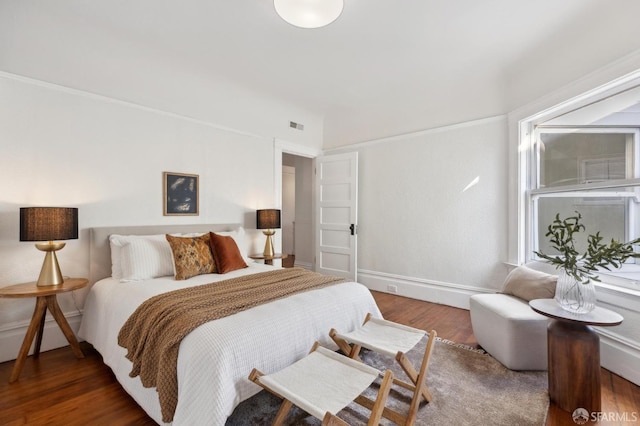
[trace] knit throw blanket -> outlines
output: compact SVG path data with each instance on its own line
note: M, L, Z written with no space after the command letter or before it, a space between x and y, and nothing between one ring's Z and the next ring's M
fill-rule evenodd
M177 377L177 360L180 343L185 336L200 325L266 303L298 293L346 281L341 278L323 275L300 268L289 268L244 276L219 282L172 291L155 296L142 303L123 325L118 336L118 344L128 350L126 357L134 364L129 377L139 376L144 387L157 387L164 422L171 422L177 405L178 382Z

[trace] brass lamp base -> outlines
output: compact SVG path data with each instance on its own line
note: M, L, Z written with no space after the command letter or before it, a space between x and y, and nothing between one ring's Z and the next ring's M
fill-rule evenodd
M37 282L37 286L50 286L63 284L64 280L56 256L55 251L62 249L67 244L63 242L48 242L46 243L39 243L35 244L36 248L42 251L46 252L45 259L43 263L39 277Z
M275 230L265 230L262 234L266 235L266 240L264 249L263 254L266 257L273 257L274 255L274 249L272 239L271 237L275 234Z

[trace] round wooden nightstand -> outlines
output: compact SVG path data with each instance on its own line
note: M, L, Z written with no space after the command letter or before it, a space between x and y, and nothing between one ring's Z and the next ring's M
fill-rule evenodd
M599 307L586 314L574 314L562 309L554 299L536 299L529 302L530 307L535 311L552 319L547 329L548 349L548 364L549 396L563 411L572 412L579 408L583 408L590 412L599 412L601 408L601 389L600 350L599 337L590 326L614 326L622 323L623 317L615 312Z
M9 383L15 382L18 378L23 367L34 338L37 335L33 356L38 357L40 349L47 307L51 313L68 341L77 358L85 358L76 338L57 302L57 294L80 289L87 285L88 280L84 278L67 278L62 284L51 286L37 286L35 282L23 283L0 288L0 298L25 298L36 297L36 305L32 318L9 379Z
M273 260L276 259L285 259L289 256L287 254L277 253L276 253L272 256L267 256L257 253L259 254L252 254L249 256L251 259L258 260L264 260L264 263L269 265L273 265Z

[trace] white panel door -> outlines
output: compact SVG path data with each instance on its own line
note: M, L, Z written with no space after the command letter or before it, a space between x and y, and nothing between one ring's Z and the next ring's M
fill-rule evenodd
M355 281L357 273L357 209L358 167L358 152L332 155L320 157L316 160L316 193L317 197L316 210L317 219L316 262L318 272L331 275L341 276Z

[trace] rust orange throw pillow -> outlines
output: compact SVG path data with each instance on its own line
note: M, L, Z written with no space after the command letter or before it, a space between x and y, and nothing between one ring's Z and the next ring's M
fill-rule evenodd
M232 237L219 235L212 232L211 231L209 240L218 273L223 274L232 271L248 267L241 255L236 243Z
M198 237L180 237L172 236L167 234L166 238L171 247L173 254L175 269L175 280L184 280L197 275L216 272L216 267L209 242L209 233Z

